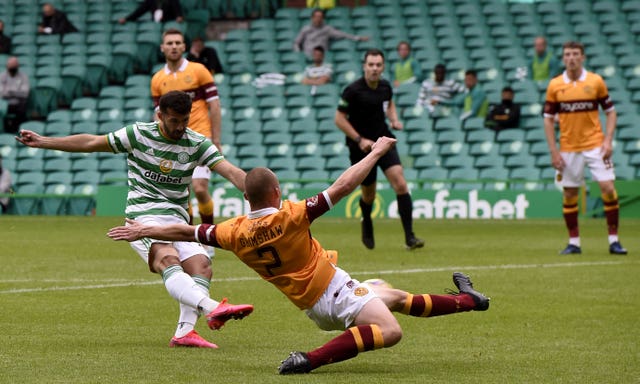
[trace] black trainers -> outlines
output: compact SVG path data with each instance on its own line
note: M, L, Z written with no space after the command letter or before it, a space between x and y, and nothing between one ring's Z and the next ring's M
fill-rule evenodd
M375 245L372 220L367 220L361 219L362 235L362 242L365 246L365 247L369 249L374 249Z
M611 243L609 247L609 253L613 255L627 255L627 253L628 253L626 249L622 247L621 243L618 241Z
M464 293L470 295L475 303L475 307L474 310L479 311L486 311L489 307L489 303L490 299L482 294L473 289L473 285L469 277L463 273L457 272L453 272L453 281L460 293Z
M406 242L405 247L408 250L413 250L417 248L422 248L425 244L424 240L421 239L416 237L412 237Z
M562 255L577 254L581 254L581 248L578 246L572 244L568 244L565 249L560 252L559 254Z
M279 374L283 375L290 374L298 374L307 373L312 370L311 364L306 354L302 352L295 351L290 353L289 357L286 358L281 364L279 368Z

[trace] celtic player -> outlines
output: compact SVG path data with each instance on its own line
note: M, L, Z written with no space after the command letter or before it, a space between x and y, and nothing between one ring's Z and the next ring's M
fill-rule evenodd
M192 101L188 94L180 91L170 91L159 100L158 121L150 123L135 123L103 136L84 134L73 135L65 137L45 137L29 130L22 130L17 140L27 146L71 152L102 152L127 153L128 173L128 193L125 213L127 217L151 225L160 225L176 223L188 223L188 190L194 167L206 166L227 179L239 189L244 190L245 172L225 160L214 145L204 136L193 131L187 127L190 115ZM130 245L148 264L151 271L162 275L165 286L170 295L180 302L180 314L179 325L169 346L188 346L214 348L218 346L205 340L195 332L194 327L200 313L207 314L208 326L213 329L219 329L229 318L242 318L253 311L252 305L229 305L224 298L220 303L209 298L209 289L212 273L210 260L202 246L191 242L170 242L147 239L141 239Z

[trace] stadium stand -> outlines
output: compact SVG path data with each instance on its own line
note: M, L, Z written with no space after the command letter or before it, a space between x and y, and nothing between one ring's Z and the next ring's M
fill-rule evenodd
M224 40L206 43L216 48L226 73L216 75L222 106L225 156L242 166L267 165L276 168L284 179L313 179L332 178L348 164L343 136L332 122L343 86L360 76L363 49L374 46L385 49L388 63L396 59L395 47L400 40L409 40L424 73L430 75L436 62L446 62L450 76L462 81L464 69L477 68L481 85L492 102L499 100L501 87L509 85L516 90L516 101L522 105L521 128L496 134L484 128L483 119L470 119L463 124L454 116L432 120L423 108L415 106L419 84L407 84L396 90L395 100L405 125L405 132L398 134L408 177L419 179L426 188L449 186L432 180L515 179L522 188L544 188L538 180L552 177L540 116L546 84L518 79L518 68L527 65L532 38L544 34L558 56L563 41L574 38L586 44L587 68L604 76L619 114L615 153L616 171L620 180L640 177L640 135L633 125L639 118L640 84L640 7L637 1L625 0L598 1L580 0L522 2L499 0L459 0L444 2L437 0L369 0L367 5L351 8L339 6L327 11L327 21L347 32L371 37L370 42L335 41L324 59L334 67L333 83L312 89L298 82L307 63L303 54L291 51L293 38L310 17L309 8L281 8L279 1L182 0L187 22L160 24L143 21L121 25L113 21L132 10L135 2L117 1L108 2L63 0L56 3L80 31L61 37L36 35L38 0L20 0L20 6L1 0L0 15L13 39L13 52L21 60L21 69L33 79L29 113L41 121L29 121L22 127L51 135L85 132L105 134L134 121L146 121L153 118L148 86L151 74L158 69L157 46L163 29L177 26L190 37L200 34L209 19L250 19L248 29L229 30ZM15 167L17 192L45 193L43 174L68 167L65 158L44 162L42 154L32 153L16 147L7 134L0 134L0 145L5 165ZM73 156L69 170L74 193L90 192L97 182L123 183L123 161L108 162L97 156ZM71 202L45 208L39 201L23 200L15 207L15 213L90 212L90 203L71 208ZM264 72L280 72L286 75L285 85L258 89L251 83ZM468 189L479 184L457 182L453 185ZM93 178L87 172L97 169L105 170Z

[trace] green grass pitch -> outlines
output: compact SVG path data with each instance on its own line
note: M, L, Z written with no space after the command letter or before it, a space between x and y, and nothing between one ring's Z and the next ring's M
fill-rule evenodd
M339 264L359 280L381 277L396 287L416 293L443 293L445 288L454 288L450 274L458 269L469 274L478 290L492 297L490 310L425 319L397 315L404 330L404 339L393 348L365 353L349 361L323 367L306 376L277 376L277 367L290 351L314 349L338 333L322 332L278 292L227 252L218 251L214 264L213 298L255 304L255 313L241 321L231 321L221 331L211 332L201 320L198 331L221 347L217 350L171 349L167 347L177 319L177 304L167 294L158 275L152 275L126 243L109 241L106 230L122 221L118 218L72 217L28 217L2 216L0 226L0 383L299 383L391 383L640 383L640 220L621 220L621 240L631 253L627 256L609 256L604 219L581 219L583 255L562 257L556 254L566 243L566 233L561 220L495 221L455 221L417 220L414 231L427 240L426 248L411 252L403 251L400 224L396 219L375 221L377 249L368 252L360 243L357 220L319 219L311 229L326 248L339 249Z

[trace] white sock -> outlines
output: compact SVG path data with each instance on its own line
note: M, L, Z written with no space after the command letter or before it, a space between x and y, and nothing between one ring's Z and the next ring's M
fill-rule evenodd
M579 247L580 247L580 237L570 237L569 240L569 244Z
M180 303L180 315L177 327L175 333L175 337L179 338L184 336L193 330L200 315L198 310L186 304ZM196 284L195 287L199 289L207 298L209 295L210 280L204 276L194 275L192 278ZM218 301L212 300L217 307Z
M207 298L205 294L198 288L193 278L184 272L181 266L177 265L171 265L161 272L166 288L170 295L181 303L197 309L199 304L202 300Z
M616 234L614 235L608 235L609 244L620 241L619 240L618 235Z
M198 311L194 308L183 303L179 303L180 309L180 314L177 327L175 333L175 337L179 338L184 336L193 330L198 319L199 315Z
M205 314L209 313L219 305L219 302L210 298L210 279L203 276L197 275L192 276L197 285L197 288L201 290L205 295L208 299L204 305L208 306L205 308L202 304L200 306Z

